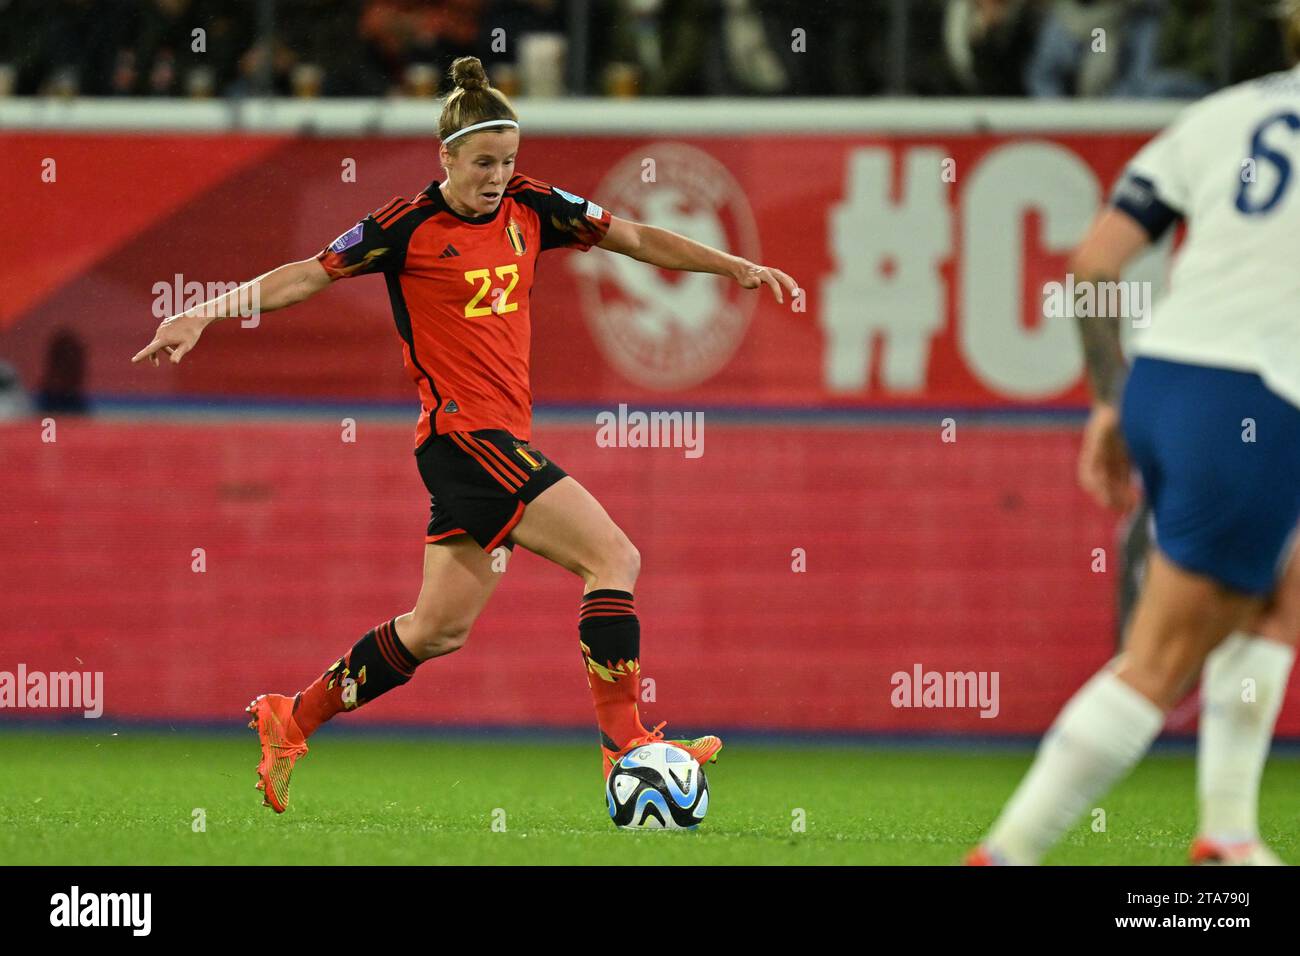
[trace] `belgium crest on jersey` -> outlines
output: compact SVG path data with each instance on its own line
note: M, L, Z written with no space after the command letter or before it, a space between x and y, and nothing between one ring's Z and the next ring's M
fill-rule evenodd
M516 255L522 256L526 250L526 246L522 230L511 216L506 231L507 238Z

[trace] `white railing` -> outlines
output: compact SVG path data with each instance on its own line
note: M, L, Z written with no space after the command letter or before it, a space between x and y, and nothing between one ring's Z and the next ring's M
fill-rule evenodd
M1151 130L1165 126L1185 103L1178 101L1076 101L890 98L856 99L650 99L628 100L593 98L533 100L520 98L516 103L524 129L543 133L733 135L751 132L807 134L966 132L1041 132ZM436 100L388 99L291 100L287 99L205 100L8 98L0 101L0 130L297 133L309 135L434 135L439 106Z

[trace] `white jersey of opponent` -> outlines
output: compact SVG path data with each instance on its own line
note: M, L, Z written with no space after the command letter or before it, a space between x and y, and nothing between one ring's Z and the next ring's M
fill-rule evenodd
M1115 205L1132 213L1155 235L1180 215L1187 221L1187 235L1171 272L1168 294L1154 305L1149 326L1135 331L1134 353L1188 363L1256 372L1277 394L1300 406L1300 71L1299 67L1218 92L1188 107L1171 126L1146 145L1131 161L1115 193Z

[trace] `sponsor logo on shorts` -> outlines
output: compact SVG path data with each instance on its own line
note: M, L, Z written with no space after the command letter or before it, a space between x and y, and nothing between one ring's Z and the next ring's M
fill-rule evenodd
M520 443L516 443L514 447L514 453L534 472L542 470L546 466L547 462L546 458L537 450L533 447L524 445Z

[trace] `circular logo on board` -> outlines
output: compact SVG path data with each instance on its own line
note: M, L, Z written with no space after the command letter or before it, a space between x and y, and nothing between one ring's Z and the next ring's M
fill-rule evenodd
M606 359L628 379L643 386L666 390L686 388L707 380L727 364L743 341L758 296L717 274L665 271L622 255L596 256L573 257L585 318ZM684 144L659 143L635 151L616 164L594 193L617 216L664 228L755 262L761 261L757 229L748 200L728 170L708 153Z

